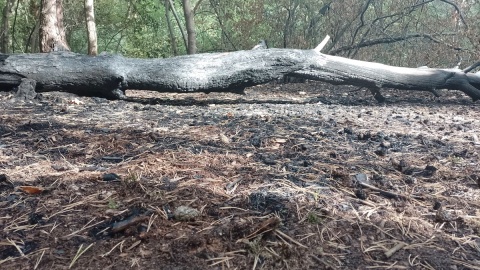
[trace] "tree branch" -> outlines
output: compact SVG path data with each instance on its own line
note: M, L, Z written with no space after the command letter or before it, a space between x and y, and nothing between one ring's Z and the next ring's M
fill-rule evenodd
M346 46L330 51L329 54L335 55L341 52L347 51L360 48L367 47L380 44L388 44L403 41L414 38L424 38L429 39L434 42L443 44L455 50L464 50L463 48L454 46L443 42L435 38L429 34L421 34L417 33L415 34L410 34L405 36L397 37L382 38L373 40L369 40L356 44L350 46ZM452 33L453 34L442 34L445 35L456 35Z
M203 0L198 0L198 1L195 5L193 10L193 14L194 16L197 12L197 11L201 4Z
M440 1L448 4L453 6L459 15L462 22L468 30L468 26L464 18L463 14L461 10L458 6L458 5L450 1L446 0L438 0Z
M188 50L188 42L187 37L182 27L182 25L178 15L175 8L172 0L168 0L170 4L171 5L169 5L172 12L179 28L183 39L186 50Z
M463 73L468 73L476 68L480 66L480 62L478 62L468 67L461 71L465 72Z

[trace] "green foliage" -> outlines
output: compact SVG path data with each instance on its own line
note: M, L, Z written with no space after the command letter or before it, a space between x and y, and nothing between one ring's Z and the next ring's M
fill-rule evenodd
M307 221L312 224L317 224L321 223L321 218L314 212L309 212L307 216Z
M110 198L108 201L108 208L111 209L116 209L118 208L118 204L114 199Z
M436 40L417 38L389 44L382 44L366 47L341 50L336 54L359 59L408 66L449 66L458 60L456 54L471 62L479 57L480 46L479 37L480 1L465 1L460 6L470 27L465 28L453 6L443 2L435 2L424 4L416 0L397 1L391 0L380 1L358 0L333 1L329 0L203 0L195 15L198 52L205 52L250 49L261 39L266 39L270 47L313 48L328 34L332 36L332 42L327 45L323 52L381 38L401 37L413 33L432 34ZM99 52L119 53L131 57L169 57L173 55L165 14L164 0L95 0L95 16L97 28ZM39 20L38 8L39 0L19 1L18 8L9 19L10 25L14 31L12 47L18 52L32 52L32 32ZM66 30L68 43L74 52L87 53L87 41L83 1L64 0L64 23ZM178 54L185 54L186 50L180 28L185 29L185 25L181 1L173 1L180 20L180 27L171 13L170 18ZM190 0L194 7L200 0ZM452 47L462 47L462 50L453 50ZM6 0L0 0L0 4L5 5Z

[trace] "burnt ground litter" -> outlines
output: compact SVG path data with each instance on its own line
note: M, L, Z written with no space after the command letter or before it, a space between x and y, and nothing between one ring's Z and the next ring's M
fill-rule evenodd
M169 94L141 91L127 91L127 101L116 101L57 92L43 93L31 102L12 102L13 93L0 92L0 269L345 269L480 269L480 179L479 154L480 106L458 91L442 91L438 99L424 92L385 90L386 103L378 104L367 90L308 82L289 84L269 84L248 88L245 95L222 93Z

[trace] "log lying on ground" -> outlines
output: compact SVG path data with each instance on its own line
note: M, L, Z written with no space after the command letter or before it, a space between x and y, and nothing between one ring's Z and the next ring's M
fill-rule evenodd
M382 88L429 91L435 94L435 89L444 89L459 90L471 97L474 101L480 99L480 73L468 73L473 69L442 69L397 67L322 54L317 50L273 49L200 54L161 59L139 59L127 58L117 55L102 55L94 57L67 52L56 52L45 54L24 54L0 55L0 89L8 90L14 87L34 86L36 92L58 91L71 92L79 95L104 97L112 99L123 98L125 89L152 90L162 92L242 92L245 87L266 83L286 75L339 84L351 85L370 88L377 101L383 99L379 91Z

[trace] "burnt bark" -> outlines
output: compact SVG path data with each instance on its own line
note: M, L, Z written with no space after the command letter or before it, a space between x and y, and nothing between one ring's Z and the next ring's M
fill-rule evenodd
M102 55L93 57L67 52L55 52L47 54L26 54L0 55L0 89L17 87L23 78L31 79L36 82L35 88L37 92L56 91L72 92L80 95L113 98L122 98L125 89L138 89L165 92L242 92L243 88L268 82L287 75L336 84L351 85L370 88L378 100L382 101L381 88L393 88L403 90L412 90L429 91L435 94L436 89L460 90L475 100L480 100L480 72L470 73L473 68L455 69L412 68L391 66L322 54L317 50L268 49L263 50L238 51L227 53L198 54L162 59L139 59L127 58L117 55Z

